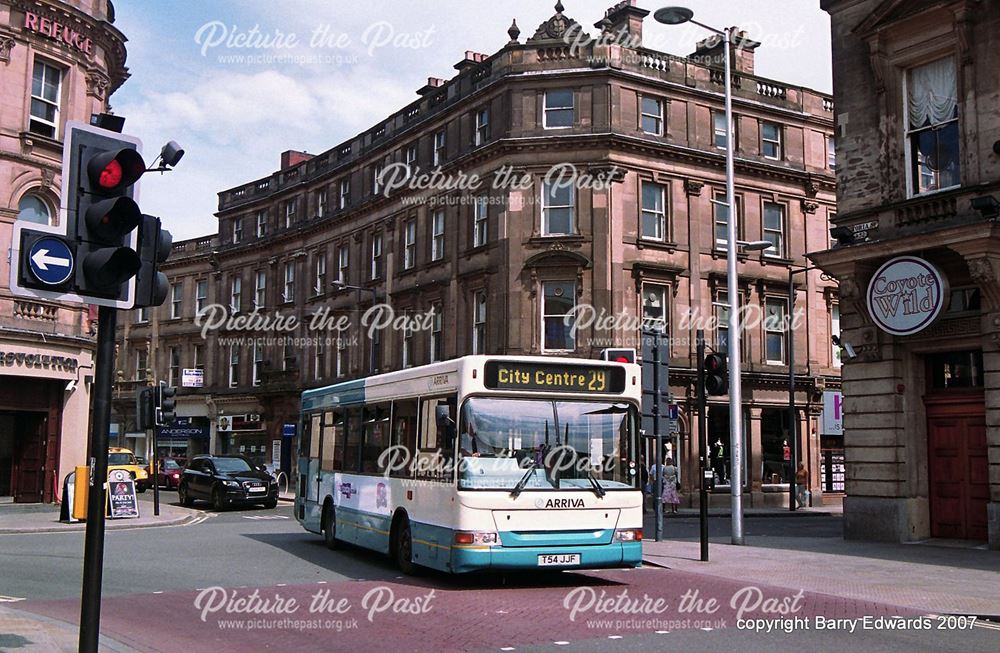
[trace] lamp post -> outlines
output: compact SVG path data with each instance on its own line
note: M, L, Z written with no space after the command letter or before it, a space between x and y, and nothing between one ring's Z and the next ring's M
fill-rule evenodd
M728 344L731 472L731 516L732 524L731 543L737 545L744 545L742 491L742 433L743 429L741 383L741 370L737 270L737 239L734 179L734 137L732 108L731 63L732 29L720 30L693 20L693 11L684 7L667 7L655 11L654 18L662 24L675 25L691 22L723 38L724 44L724 68L725 114L727 129L726 164L726 202L728 206L727 235L727 290L730 307L728 318Z
M374 289L349 284L335 279L332 283L333 288L340 291L347 290L355 290L357 294L357 303L361 304L361 293L370 293L373 304L379 301L379 297L378 292ZM371 372L374 373L377 360L376 347L382 346L380 342L376 343L373 338L371 346L369 365Z

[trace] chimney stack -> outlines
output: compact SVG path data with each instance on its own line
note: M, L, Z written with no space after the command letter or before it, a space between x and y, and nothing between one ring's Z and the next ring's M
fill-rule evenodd
M314 155L302 151L288 150L281 153L281 164L280 168L282 171L295 166L305 161L312 159Z
M642 30L643 20L650 12L636 6L637 0L623 0L606 10L604 18L594 25L599 29L604 29L617 37L615 43L634 48L641 46L642 42Z
M762 44L751 39L745 31L734 27L732 31L734 35L733 51L733 72L750 75L754 75L754 51ZM724 63L723 59L724 45L722 38L718 36L713 36L700 41L696 46L696 50L689 58L707 65L722 67Z

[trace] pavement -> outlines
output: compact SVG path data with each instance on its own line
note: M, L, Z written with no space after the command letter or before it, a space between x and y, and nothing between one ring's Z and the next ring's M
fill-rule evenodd
M69 523L60 521L60 506L56 504L21 504L5 503L0 505L0 534L83 531L86 527L85 521ZM155 516L151 490L138 496L138 502L140 517L125 519L105 519L106 530L171 526L188 523L199 519L203 513L176 505L170 505L177 500L176 492L163 490L160 494L160 514Z

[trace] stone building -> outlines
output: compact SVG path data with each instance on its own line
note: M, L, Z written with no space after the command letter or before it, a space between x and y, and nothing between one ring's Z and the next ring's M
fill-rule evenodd
M58 227L63 141L67 120L88 122L92 115L108 111L108 98L127 78L125 38L113 25L115 11L109 0L0 0L0 173L0 251L9 252L13 222L18 219ZM0 502L9 496L19 502L53 501L61 491L61 480L75 465L86 464L90 393L94 347L88 306L14 297L9 291L10 263L6 255L0 261Z
M838 214L833 221L840 245L810 257L840 281L843 339L855 356L844 363L843 382L848 495L844 507L847 537L907 542L932 537L988 540L991 548L1000 548L1000 267L1000 114L1000 71L995 64L995 47L1000 29L1000 5L974 1L824 0L823 7L832 16L834 76L837 113Z
M318 154L286 151L273 175L219 192L218 236L179 244L167 266L175 294L144 323L135 315L122 329L124 375L131 379L139 359L163 379L174 355L188 369L196 356L204 367L204 388L179 390L181 414L209 419L213 450L240 452L289 469L300 391L346 379L472 353L597 357L605 347L636 347L640 318L663 323L671 335L672 390L683 406L682 433L670 448L679 458L685 487L697 477L698 441L693 419L695 351L691 313L720 318L725 297L725 204L723 90L719 43L700 42L693 57L675 57L641 46L646 12L627 0L610 8L587 39L563 7L524 40L515 22L507 46L490 55L466 52L451 79L430 78L412 102L349 140ZM743 35L734 70L740 239L773 241L766 253L740 253L742 304L770 317L752 323L744 338L748 490L752 505L785 502L788 380L787 281L788 270L806 265L804 253L828 247L828 221L834 210L832 99L821 93L756 76L753 54L760 44ZM800 277L794 308L806 314L795 333L800 445L818 499L822 491L819 412L823 393L840 385L837 352L830 342L837 323L837 287L814 272ZM202 340L194 317L199 306L214 304L236 314L296 315L305 325L319 312L328 317L346 316L354 326L340 338L302 327L290 335L311 340L231 339L256 335L239 329L214 328ZM366 310L380 303L415 322L371 334L357 326ZM712 400L709 421L713 442L729 433L726 399ZM716 447L720 497L728 492L728 445ZM561 185L556 171L573 166L578 184ZM725 343L725 329L710 328L710 342ZM119 404L126 422L132 395L125 392ZM578 310L575 332L563 319ZM474 174L484 181L469 189Z

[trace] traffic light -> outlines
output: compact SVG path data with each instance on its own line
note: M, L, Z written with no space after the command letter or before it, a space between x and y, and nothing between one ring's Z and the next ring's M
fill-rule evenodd
M176 420L175 410L176 402L175 398L176 394L176 387L170 386L164 381L160 381L157 389L156 411L155 409L156 425L160 426L172 424Z
M75 291L80 297L122 302L124 307L131 307L131 281L139 271L141 264L139 255L135 248L135 232L142 219L139 207L133 199L134 185L146 170L146 165L132 141L116 133L90 128L72 130L65 191L68 216L68 238L76 251Z
M636 361L636 350L632 348L610 348L602 350L601 355L601 360L624 363L629 363L634 364Z
M136 426L138 430L143 431L154 428L155 422L157 395L157 389L149 386L140 388L136 395Z
M720 354L714 353L706 356L704 362L705 377L704 382L706 395L712 396L716 396L728 394L728 371L727 356Z
M167 260L171 252L172 238L170 232L163 229L159 218L148 215L142 215L139 230L139 255L141 264L136 281L134 308L138 308L162 305L167 297L169 286L166 275L159 271L159 264Z

